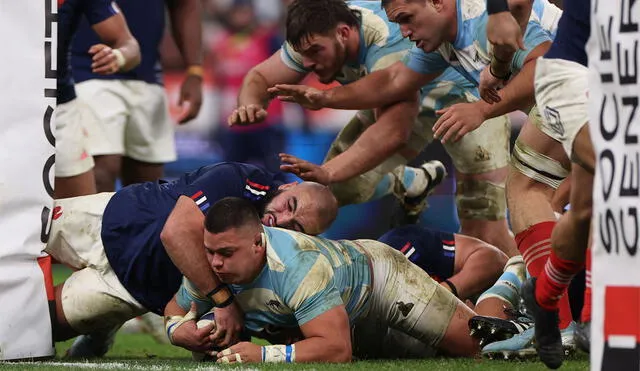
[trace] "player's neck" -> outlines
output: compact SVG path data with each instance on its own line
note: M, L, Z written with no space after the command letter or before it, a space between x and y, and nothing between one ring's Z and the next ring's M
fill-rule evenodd
M458 36L458 7L457 0L449 0L445 5L444 14L450 22L447 22L448 26L446 36L446 40L454 44Z
M358 61L358 57L360 52L360 34L358 28L351 28L349 35L346 42L347 58L347 62L352 63Z

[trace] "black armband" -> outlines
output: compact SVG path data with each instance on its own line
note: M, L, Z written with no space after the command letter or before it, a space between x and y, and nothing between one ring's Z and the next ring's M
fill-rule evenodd
M487 0L487 13L490 15L507 11L508 13L509 9L507 0Z

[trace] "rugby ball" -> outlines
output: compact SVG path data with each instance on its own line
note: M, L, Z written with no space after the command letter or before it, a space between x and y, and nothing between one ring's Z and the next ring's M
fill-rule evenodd
M195 326L199 329L203 328L213 323L214 327L212 328L211 333L216 331L213 309L212 311L206 313L200 317ZM198 361L215 361L217 357L213 357L207 354L199 352L192 352L192 356L193 360Z

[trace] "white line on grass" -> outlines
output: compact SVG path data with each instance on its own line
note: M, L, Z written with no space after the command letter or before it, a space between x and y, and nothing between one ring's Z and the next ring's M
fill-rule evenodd
M107 370L118 370L122 369L138 371L167 371L180 369L198 371L227 371L229 368L218 366L200 366L192 367L188 366L166 365L146 365L138 363L112 362L34 362L6 362L5 365L25 365L39 367L68 367L88 369ZM234 368L234 370L245 371L259 371L257 368Z

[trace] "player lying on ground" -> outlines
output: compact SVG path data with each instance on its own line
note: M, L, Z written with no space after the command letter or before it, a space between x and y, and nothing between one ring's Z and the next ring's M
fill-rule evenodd
M204 214L215 201L228 196L242 197L251 202L261 211L261 221L267 225L285 227L312 234L320 233L328 227L337 214L337 202L327 187L309 182L284 184L272 175L255 166L237 163L222 163L205 167L184 175L174 182L150 182L128 186L117 192L56 200L50 238L45 251L59 261L77 270L66 281L55 288L57 322L55 326L56 341L79 335L95 332L95 338L105 337L127 320L148 311L162 315L167 303L179 288L183 275L187 277L217 305L216 318L219 325L220 344L233 344L242 326L242 316L229 290L214 290L221 283L208 265L203 245L203 228ZM104 341L94 339L99 349L79 354L85 356L100 355L107 351Z
M372 110L360 111L342 130L332 145L323 164L318 166L288 155L281 158L285 164L282 168L303 178L330 185L341 205L368 201L392 193L399 197L415 216L421 211L426 194L420 191L426 175L418 169L402 166L423 150L433 139L432 128L436 121L436 110L461 102L477 101L475 86L450 67L438 78L415 89L408 94L397 95L393 102L369 106ZM246 77L238 99L238 107L229 119L229 124L249 124L263 120L271 94L266 90L275 84L292 84L301 82L308 74L315 74L323 84L335 81L347 85L401 61L411 49L411 41L404 39L398 24L390 23L379 1L296 0L288 8L286 24L287 41L278 52L252 70ZM508 120L503 116L485 125L476 133L457 143L444 144L456 167L457 189L456 200L463 233L479 238L496 246L511 256L517 252L513 238L509 235L505 218L504 184L509 157L509 141ZM438 174L427 168L430 178Z
M388 339L389 327L399 331L393 334L394 349L403 353L415 349L418 354L428 355L418 349L432 348L451 356L474 356L479 350L478 342L469 335L468 322L476 313L398 251L380 242L371 240L334 241L281 229L263 226L256 210L248 201L236 198L226 198L213 205L205 219L205 247L210 268L233 292L245 315L245 327L253 333L261 333L267 329L300 329L302 340L289 345L275 345L263 347L247 342L235 344L217 354L219 362L349 362L353 356L375 358L380 356L376 350ZM212 303L187 281L166 308L167 333L174 344L187 347L194 351L210 351L216 336L208 334L212 327L197 330L192 320L210 309ZM351 329L357 334L352 350ZM194 303L194 311L187 315Z

